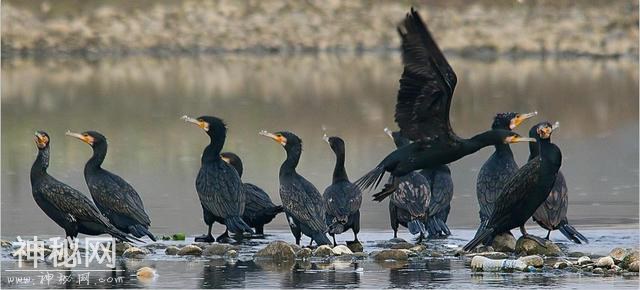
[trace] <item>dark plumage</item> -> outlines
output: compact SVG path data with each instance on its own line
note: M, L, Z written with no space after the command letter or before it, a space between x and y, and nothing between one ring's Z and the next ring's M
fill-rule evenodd
M104 217L88 197L75 189L59 181L48 174L47 169L49 165L50 149L50 136L45 132L39 131L35 133L35 139L38 150L38 155L31 169L30 176L33 197L36 203L45 213L50 218L57 224L64 229L66 237L76 238L79 233L90 235L110 234L117 239L130 242L137 239L128 237L126 233L122 232L111 224L108 219Z
M324 202L321 195L314 185L296 172L296 168L298 164L302 151L302 143L301 139L291 132L283 132L269 133L262 130L261 135L271 138L284 147L287 157L281 166L279 171L280 195L290 228L296 240L296 244L300 244L301 234L311 237L311 242L315 241L319 245L330 245L331 242L326 235L328 228L325 222L325 213Z
M457 79L455 73L436 44L427 28L416 11L412 9L398 29L402 42L402 52L404 68L397 97L395 120L399 127L402 136L414 142L399 148L385 157L376 167L355 183L362 189L378 186L385 172L390 172L393 177L399 177L419 169L424 169L450 163L475 152L484 147L496 144L529 141L529 138L521 138L515 133L504 130L491 130L477 135L469 139L461 139L452 131L449 119L449 112L452 98ZM394 181L381 192L374 195L375 200L382 200L391 194L397 186L398 181Z
M206 132L210 139L210 144L204 149L201 159L201 167L196 179L196 187L203 211L204 220L208 227L208 233L195 239L196 241L209 242L215 241L211 233L214 221L226 225L226 231L215 240L222 241L228 238L228 231L240 235L245 232L254 233L242 218L245 208L245 194L239 174L233 167L222 160L220 153L225 143L227 128L223 121L217 117L207 116L202 116L195 119L183 115L183 120L197 125Z
M429 204L429 217L427 221L426 227L429 234L429 238L443 238L449 236L451 232L446 224L450 210L450 203L453 197L453 181L451 177L451 171L447 165L441 165L436 167L425 169L420 172L428 181L431 194L431 198Z
M562 155L560 149L550 141L550 137L555 127L546 121L535 126L536 134L536 139L540 147L540 155L531 160L516 172L506 183L497 198L495 205L484 230L479 233L463 249L469 251L481 243L489 246L496 235L510 230L519 226L523 235L542 243L539 239L527 234L524 224L533 214L538 207L547 199L552 188L562 161Z
M358 242L357 235L360 229L360 208L362 201L362 193L354 184L349 181L345 167L345 143L340 137L325 137L325 140L334 152L336 156L336 161L333 173L332 183L324 192L323 197L326 207L325 219L329 229L329 233L333 239L334 247L336 244L335 235L340 234L350 229L354 232L354 242Z
M391 226L394 231L394 238L397 238L398 225L401 225L408 228L411 234L415 235L419 234L418 242L421 242L427 232L426 225L428 219L431 194L428 180L421 174L417 172L412 172L401 177L397 177L398 185L397 189L391 194L389 205L390 218ZM386 129L385 130L393 140L397 147L405 146L411 142L409 140L400 136L399 132L391 132Z
M568 207L568 190L564 176L561 171L558 171L555 181L547 199L534 213L532 219L549 232L546 237L548 240L552 230L559 230L566 237L570 240L578 244L583 242L588 243L588 239L576 230L573 226L569 224L566 216ZM539 154L539 147L532 143L530 146L530 151L529 160L535 159ZM530 136L535 136L537 131L533 128L529 133Z
M100 133L93 131L87 131L79 134L77 133L67 132L67 135L77 138L91 146L93 150L93 155L87 162L84 169L84 174L86 182L94 202L102 214L105 215L114 226L125 233L129 233L138 238L148 236L151 240L156 241L155 237L148 229L151 223L150 219L145 211L143 203L140 197L133 187L122 178L102 168L101 166L107 154L107 139Z
M479 207L480 225L476 235L484 230L496 200L497 196L508 179L518 170L518 166L514 159L513 153L509 145L503 143L495 145L495 151L483 165L478 173L476 189ZM515 128L525 120L538 114L537 112L525 114L520 114L511 112L501 113L495 115L491 128L494 129L511 130ZM531 143L534 147L539 144Z
M278 213L283 212L283 207L274 204L267 193L259 187L250 183L243 183L242 185L244 190L245 198L245 209L242 218L249 226L255 229L256 234L260 235L264 235L264 226L272 221ZM236 154L229 152L220 153L223 160L235 168L242 180L243 166L241 159Z

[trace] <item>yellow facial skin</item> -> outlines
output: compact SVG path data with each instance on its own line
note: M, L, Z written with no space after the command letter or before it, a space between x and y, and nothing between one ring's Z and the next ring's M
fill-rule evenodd
M287 138L280 134L274 134L269 132L265 130L263 130L259 132L259 136L260 135L271 138L272 139L276 142L283 146L286 146L287 142Z
M91 145L92 146L93 145L95 140L94 139L93 137L87 134L85 134L75 133L68 130L65 134L65 135L76 138L82 141L87 144Z
M34 140L36 143L37 147L41 149L45 148L49 141L49 138L45 135L44 135L37 132L35 134Z
M209 130L209 123L205 122L205 121L189 117L185 115L180 118L186 122L187 122L195 124L202 129L208 132Z
M533 112L524 114L519 114L514 118L513 118L510 122L509 128L512 130L519 126L524 121L537 115L539 113L537 111Z
M510 136L505 139L505 144L523 142L536 142L536 140L535 138L516 136Z

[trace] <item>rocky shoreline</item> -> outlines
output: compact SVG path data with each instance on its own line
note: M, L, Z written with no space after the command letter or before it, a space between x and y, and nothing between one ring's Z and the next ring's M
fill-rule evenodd
M33 57L115 57L140 54L159 56L237 52L258 53L342 52L389 51L395 50L400 44L394 27L412 5L417 5L445 52L450 54L483 59L501 57L554 57L558 58L581 57L601 58L638 57L638 12L637 1L613 1L609 3L586 1L482 1L469 5L442 5L436 2L429 5L408 2L332 1L191 1L151 3L143 1L135 7L119 7L107 5L95 5L67 13L60 13L65 2L43 2L37 7L26 7L18 2L6 1L2 2L2 58Z

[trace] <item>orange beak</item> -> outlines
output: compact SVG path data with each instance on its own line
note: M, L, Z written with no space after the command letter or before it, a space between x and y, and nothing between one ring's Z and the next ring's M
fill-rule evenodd
M65 134L65 135L76 138L86 143L86 144L93 145L95 140L94 139L92 136L84 134L76 133L72 132L68 130Z

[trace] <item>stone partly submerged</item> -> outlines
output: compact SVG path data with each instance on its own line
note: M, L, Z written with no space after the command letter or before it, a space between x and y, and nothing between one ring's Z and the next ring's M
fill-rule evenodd
M552 256L550 257L558 256L562 256L563 254L562 250L554 243L548 240L545 240L545 244L543 245L538 244L537 242L531 239L524 237L520 237L517 241L515 251L517 253L520 255L533 255Z
M258 251L255 255L255 259L267 259L279 261L293 261L297 258L294 250L291 245L283 241L274 241L269 243L266 247Z
M510 233L503 233L496 236L491 246L492 246L495 251L502 252L514 252L516 249L516 240L514 236Z
M374 252L371 253L371 256L377 261L395 260L396 261L404 261L408 260L409 256L408 252L410 252L409 250L401 249L385 249L385 250Z
M228 252L232 250L238 251L240 248L237 246L221 243L217 243L206 246L203 251L201 255L208 256L223 256L227 255Z
M148 251L144 249L132 246L128 248L123 252L122 256L126 258L143 259L148 253Z
M195 245L189 245L182 247L177 253L177 255L182 256L198 256L202 255L203 251L199 246Z

